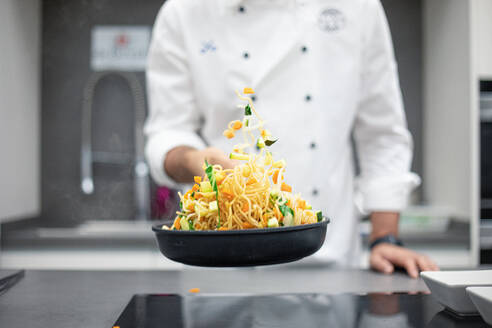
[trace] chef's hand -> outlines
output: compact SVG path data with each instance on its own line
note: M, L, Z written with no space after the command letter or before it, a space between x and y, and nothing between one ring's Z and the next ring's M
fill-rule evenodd
M375 246L372 250L370 256L370 266L375 270L388 274L394 272L396 266L404 268L412 278L417 278L419 274L419 271L434 271L439 270L438 266L427 256L417 253L409 249L391 244L387 243L382 243Z
M188 183L193 182L193 176L201 176L204 174L203 165L206 159L211 164L219 164L225 169L233 168L239 162L229 159L228 156L218 148L210 147L200 150L186 146L179 146L170 150L167 154L164 164L164 168L167 174L176 181L182 183Z

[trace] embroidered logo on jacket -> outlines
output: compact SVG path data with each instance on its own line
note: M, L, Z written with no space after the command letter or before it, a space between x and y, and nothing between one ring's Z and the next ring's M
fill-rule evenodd
M202 42L202 47L200 51L201 54L204 54L208 52L215 52L217 48L214 42L215 41L209 40L211 41Z
M328 32L332 32L340 30L344 28L346 24L346 19L344 14L340 10L333 8L329 8L321 11L318 20L318 26L323 30Z

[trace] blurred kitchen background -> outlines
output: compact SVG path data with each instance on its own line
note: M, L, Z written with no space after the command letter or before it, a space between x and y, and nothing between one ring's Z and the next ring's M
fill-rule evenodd
M160 269L181 267L159 255L150 226L153 220L165 218L176 210L175 192L153 185L144 161L142 128L147 108L144 73L145 57L155 17L163 0L75 0L1 0L0 5L0 185L0 211L1 233L0 268L129 269ZM413 170L423 177L423 184L413 195L413 205L401 215L401 237L410 247L429 254L443 267L463 267L492 262L492 61L492 0L382 0L392 32L409 127L414 137L415 151ZM360 233L366 237L370 226L363 220Z

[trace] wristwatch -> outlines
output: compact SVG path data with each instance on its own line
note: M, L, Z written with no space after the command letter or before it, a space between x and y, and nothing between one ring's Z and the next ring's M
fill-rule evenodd
M394 245L400 246L402 247L403 246L403 242L392 234L388 234L388 235L383 236L376 239L372 241L369 245L369 249L373 250L372 249L379 244L384 243L388 243Z

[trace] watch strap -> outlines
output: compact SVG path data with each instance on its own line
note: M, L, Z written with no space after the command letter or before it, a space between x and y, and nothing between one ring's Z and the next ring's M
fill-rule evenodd
M403 242L400 239L393 235L389 234L384 236L383 236L376 239L372 241L369 245L369 249L373 249L376 246L382 243L388 243L394 245L400 246L402 247L403 246Z

